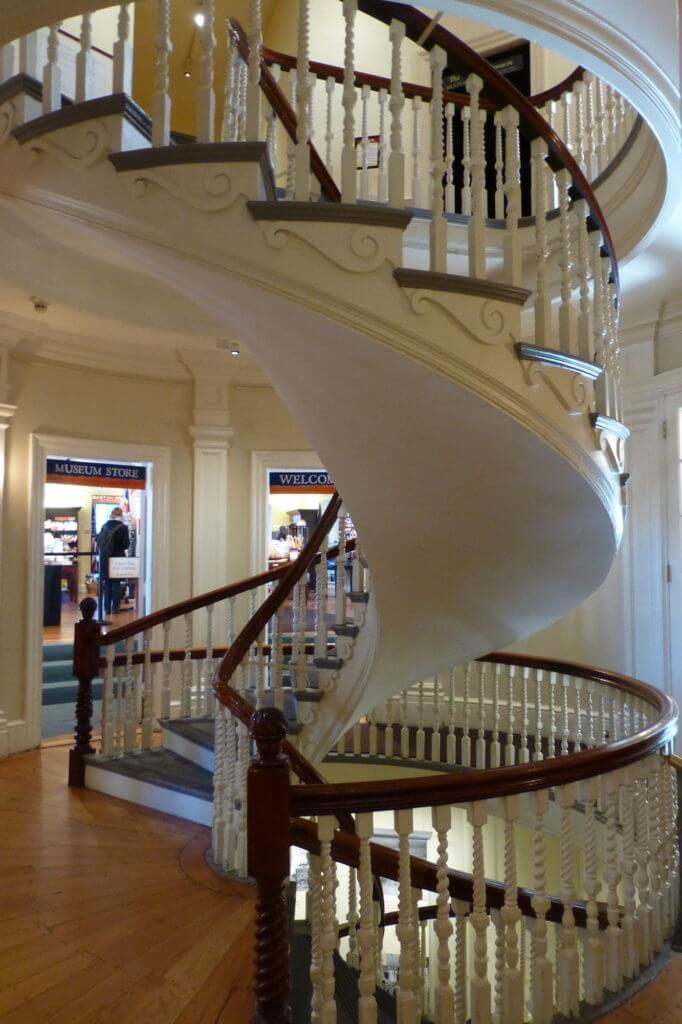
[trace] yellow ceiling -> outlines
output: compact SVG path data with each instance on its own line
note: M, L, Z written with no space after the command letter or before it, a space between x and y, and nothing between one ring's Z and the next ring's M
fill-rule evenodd
M170 58L170 92L172 99L172 127L174 131L195 133L196 94L198 83L198 65L200 46L192 16L197 4L191 0L177 0L171 6L171 37L173 49ZM154 43L157 4L149 0L135 3L135 43L133 96L144 110L150 113L153 89ZM226 21L228 17L236 17L246 29L248 22L249 0L215 0L215 70L219 118L222 107L221 99L224 87L226 58ZM266 30L277 0L263 0L263 22ZM191 74L190 78L184 77L184 70L188 64Z

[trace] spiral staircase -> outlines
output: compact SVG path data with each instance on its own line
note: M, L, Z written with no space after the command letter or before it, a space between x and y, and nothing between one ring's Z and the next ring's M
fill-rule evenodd
M217 94L213 4L205 4L195 137L172 132L170 3L158 0L150 115L131 96L130 10L122 4L109 88L94 96L90 18L84 15L71 95L64 95L58 25L46 30L44 73L38 76L39 33L0 49L0 192L28 227L106 265L125 265L182 293L248 346L335 479L339 490L300 559L289 568L234 583L104 635L87 601L76 633L74 667L80 686L70 780L212 825L212 861L258 882L258 1021L286 1021L286 922L281 895L290 842L308 851L313 1020L335 1021L334 960L342 933L334 914L335 864L348 866L353 897L348 906L348 962L357 973L359 1020L377 1021L378 932L397 924L399 966L395 991L399 1021L412 1024L431 1011L437 1023L492 1020L489 968L494 968L496 1020L511 1024L578 1015L580 998L599 1006L660 953L676 919L677 865L673 832L635 809L638 793L672 818L676 797L666 756L677 725L674 705L641 684L563 666L515 661L500 703L497 673L481 674L474 698L469 667L450 694L450 739L442 735L444 690L433 687L430 741L441 778L398 784L326 785L316 767L352 728L352 754L389 763L394 695L532 634L577 605L605 579L622 538L626 490L618 337L619 279L616 255L628 234L617 196L618 182L650 153L652 135L616 92L582 70L536 104L518 94L486 61L422 12L401 4L344 0L344 67L316 63L308 42L316 5L300 2L296 56L264 49L258 2L247 32L231 21L224 88ZM357 10L385 23L392 76L384 79L355 67ZM453 804L466 805L473 844L471 876L447 870ZM520 889L513 841L522 824L519 795L529 795L535 855L533 891ZM486 881L483 852L487 807L504 822L504 882ZM413 812L430 806L438 841L437 866L410 858ZM422 690L416 720L403 701L399 755L426 764ZM457 945L455 986L448 969L451 914L474 930L473 968ZM400 57L408 44L428 51L430 86L404 82ZM372 844L373 814L394 812L398 851L390 856ZM437 982L420 965L420 921L436 920ZM104 677L101 750L91 747L91 684ZM583 814L584 902L580 905L573 870L575 815ZM561 897L547 896L546 837L559 843ZM532 919L534 976L527 980L518 961L524 918ZM399 880L399 907L391 925L383 910L379 878ZM454 66L465 73L466 91L444 91L444 71ZM546 935L547 922L556 924L556 1005ZM597 874L597 823L604 823L604 904ZM488 912L498 915L495 963L487 955ZM370 145L369 115L380 120L375 166ZM420 908L413 892L435 891L437 907ZM579 955L576 928L584 928L590 954ZM345 510L351 513L358 539L346 537ZM652 863L653 899L645 894Z

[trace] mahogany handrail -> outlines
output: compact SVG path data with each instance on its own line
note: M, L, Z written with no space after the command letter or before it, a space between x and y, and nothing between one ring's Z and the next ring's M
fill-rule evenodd
M611 260L611 267L617 295L619 292L619 273L614 243L605 217L593 189L566 145L527 98L483 57L440 24L435 24L422 44L426 51L440 45L455 66L469 74L474 73L483 80L486 95L499 109L512 105L519 112L519 130L530 140L541 136L548 144L547 162L554 171L567 169L571 175L574 191L586 201L590 211L592 226L601 230L605 248ZM387 25L394 19L404 23L407 37L416 42L420 40L426 28L431 25L431 18L414 7L390 0L358 0L358 9Z
M642 759L669 743L677 732L677 705L668 695L632 677L564 661L543 659L519 654L497 653L482 660L533 667L545 667L549 670L616 685L622 681L623 689L653 705L659 712L659 718L633 736L585 750L538 762L488 769L465 775L426 776L412 779L326 785L294 786L291 793L292 814L304 816L335 813L338 808L357 813L479 801L530 792L570 783L617 770Z
M261 56L260 65L260 84L266 98L292 141L297 144L297 118L289 102ZM314 144L309 139L310 161L311 171L319 182L322 194L328 202L341 202L341 193ZM248 64L249 56L249 45L246 32L236 18L230 17L228 21L228 28L232 35L241 58Z

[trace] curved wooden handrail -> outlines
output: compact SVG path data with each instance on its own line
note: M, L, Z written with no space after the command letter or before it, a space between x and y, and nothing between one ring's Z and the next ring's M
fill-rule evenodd
M573 85L582 80L586 71L582 66L578 66L568 75L561 81L554 86L547 89L528 98L530 103L536 107L544 107L548 102L557 101L567 92L571 91Z
M463 803L531 792L578 781L617 770L642 759L666 746L677 733L677 705L668 695L640 681L608 671L557 660L551 660L516 654L501 653L488 656L483 660L545 669L617 686L645 700L659 711L658 719L633 736L586 750L538 762L477 771L463 776L428 776L416 779L292 787L291 813L303 816L334 813L341 807L354 813Z
M440 24L435 24L422 44L427 51L438 45L447 53L450 62L460 71L477 75L484 83L485 98L492 100L496 108L513 107L519 112L519 128L523 135L530 140L541 136L548 145L548 163L554 171L567 169L571 175L574 191L588 203L592 225L601 231L605 248L611 260L611 267L617 294L619 294L619 273L614 243L607 223L593 189L571 153L555 131L551 129L538 110L523 94L484 58ZM404 23L407 37L416 43L431 24L431 19L416 8L390 0L358 0L358 9L387 25L394 19Z
M399 881L399 853L380 844L370 843L372 871L375 876ZM293 818L290 827L290 843L319 856L320 850L316 824L301 818ZM333 860L353 868L359 868L359 840L356 836L337 832L334 837L331 850ZM437 892L438 879L436 865L415 856L410 856L412 888L433 892ZM448 868L449 896L471 904L473 900L473 882L470 874ZM486 904L489 909L499 909L504 905L505 885L501 882L486 880ZM518 904L525 917L536 917L532 904L534 891L519 887L518 892ZM563 902L557 897L549 897L550 905L546 920L561 924L564 908ZM585 902L577 901L572 905L577 927L585 927L587 919ZM608 927L605 905L598 904L600 929ZM386 915L383 919L385 924L395 923Z
M262 57L260 84L266 98L292 141L297 143L297 121L296 116L287 98L277 83ZM322 194L328 202L341 202L341 194L319 153L313 143L309 141L311 171L318 180ZM241 58L248 63L249 55L248 39L245 31L237 19L230 17L228 21L228 28L232 35Z

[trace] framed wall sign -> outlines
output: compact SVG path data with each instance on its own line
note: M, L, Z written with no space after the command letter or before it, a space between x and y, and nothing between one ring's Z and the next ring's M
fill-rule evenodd
M367 167L373 169L380 167L380 151L381 139L380 135L369 135L367 138ZM355 138L356 158L356 169L363 169L363 136Z

